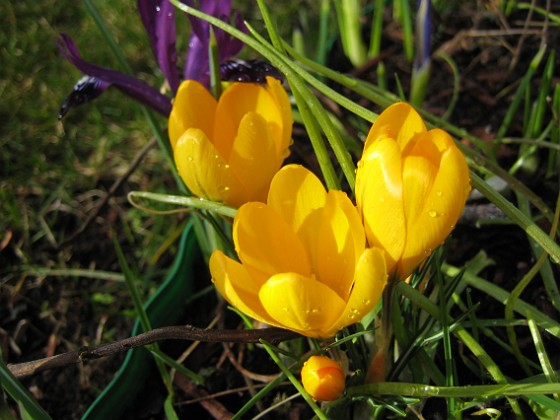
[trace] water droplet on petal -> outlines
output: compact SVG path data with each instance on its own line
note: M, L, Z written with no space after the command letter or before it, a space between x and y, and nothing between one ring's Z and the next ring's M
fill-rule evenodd
M439 215L436 210L432 209L428 211L428 215L432 218L435 218L439 216Z
M436 194L438 197L442 197L443 196L443 192L438 190L437 192L436 190Z
M366 306L370 305L371 301L368 299L363 299L362 302L363 305Z
M282 310L286 312L290 311L289 310L289 308L287 307L282 307Z
M426 248L424 251L424 253L426 257L431 255L432 251L432 249L430 248Z

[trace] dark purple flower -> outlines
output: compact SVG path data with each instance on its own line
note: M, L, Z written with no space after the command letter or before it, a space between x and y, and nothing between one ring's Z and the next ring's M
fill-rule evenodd
M173 93L175 94L179 86L180 82L179 73L177 67L177 55L175 47L176 35L174 7L168 0L138 0L138 7L140 15L146 30L149 36L153 52L156 57L158 64L166 78Z
M94 77L84 75L75 84L71 93L66 98L61 107L58 115L58 119L62 119L70 109L93 100L104 92L104 91L111 85Z
M59 114L60 119L72 108L89 101L100 95L107 87L114 86L132 98L156 110L165 116L169 115L171 108L171 99L152 87L132 77L117 71L90 63L83 59L69 35L61 34L57 40L57 44L61 52L72 64L86 75L95 78L79 88L76 84L72 93L65 101ZM172 91L175 95L180 83L180 73L177 67L176 34L174 7L168 0L138 0L138 8L143 23L149 36L152 49L159 65ZM192 31L183 77L185 79L194 79L208 86L209 82L209 70L208 47L210 36L210 24L189 15ZM243 48L243 43L221 30L215 29L216 39L219 51L220 64L235 55ZM231 12L231 0L201 0L199 9L207 14L217 17L228 23ZM237 27L246 30L240 17L235 13L235 23ZM195 7L193 0L182 0L190 6Z
M76 46L68 35L62 33L57 40L57 44L62 54L78 69L86 75L97 79L105 84L104 89L112 85L134 99L154 109L167 117L171 109L171 102L170 98L162 94L156 89L135 78L111 69L95 65L84 60L81 56ZM68 112L68 108L64 111Z
M191 79L196 80L207 86L209 83L209 63L208 46L210 38L210 24L195 17L189 15L192 31L189 43L189 47L183 76L185 80ZM224 62L235 55L240 52L244 45L242 42L220 29L214 27L214 32L218 46L219 58L220 63ZM231 13L231 0L226 0L222 1L201 1L200 10L205 13L219 18L224 21L229 23L229 17ZM238 13L234 13L235 26L242 31L247 31L241 18ZM189 6L195 7L193 0L184 0L183 2Z

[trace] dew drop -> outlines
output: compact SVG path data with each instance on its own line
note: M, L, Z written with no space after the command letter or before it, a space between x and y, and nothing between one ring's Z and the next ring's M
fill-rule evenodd
M312 315L313 314L317 314L321 312L321 308L315 308L311 310Z
M191 162L195 159L191 156L188 156L187 159L188 162Z
M428 215L432 218L435 218L439 216L439 215L436 210L432 209L428 211Z
M432 252L432 249L430 248L426 248L424 251L425 256L430 256Z
M443 196L443 192L438 190L437 192L436 190L436 194L438 197L442 197Z
M366 306L370 305L371 301L368 299L363 299L362 302L362 304Z
M282 307L282 310L286 312L290 311L289 310L289 308L287 307Z
M226 170L230 168L230 165L229 164L225 164L224 166L224 170L225 168Z

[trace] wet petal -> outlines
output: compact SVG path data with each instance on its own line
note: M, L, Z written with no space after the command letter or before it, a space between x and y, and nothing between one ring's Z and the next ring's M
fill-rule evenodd
M242 197L244 193L243 188L232 172L230 167L221 157L202 130L190 127L178 140L174 149L174 156L179 174L191 192L196 195L214 201L222 201L229 205L237 205L231 202L231 197Z
M426 127L421 117L410 105L403 102L399 102L390 106L381 113L372 126L369 133L364 148L364 152L368 148L370 144L380 137L390 137L396 140L402 150L415 134L426 132Z
M245 114L249 112L254 112L259 114L268 122L266 124L282 126L282 116L275 98L261 85L252 83L236 83L224 91L220 99L216 112L214 131L214 141L217 147L227 159L231 151L232 143L231 139L236 135L236 130Z
M299 234L303 224L310 218L311 213L325 205L327 193L323 185L317 176L302 166L293 164L282 167L272 180L267 202L269 206L275 210L291 227L296 234Z
M260 290L259 296L265 309L271 317L281 323L287 328L312 337L328 337L333 335L332 325L342 311L345 305L344 301L333 291L328 287L312 278L295 273L280 273L270 278Z
M252 266L269 276L282 272L296 272L306 276L311 275L311 269L305 248L288 224L271 208L261 203L251 202L242 206L238 211L234 221L233 232L234 241L239 258L243 264Z
M363 218L366 235L370 246L383 248L387 253L387 264L390 270L400 258L406 239L406 223L402 197L402 180L401 157L400 149L394 140L387 138L382 138L370 145L359 163L356 178L356 198L359 210Z
M266 122L260 115L253 112L249 112L241 120L231 154L229 159L229 163L238 178L253 201L258 201L265 202L267 196L270 183L274 175L278 170L281 163L276 154L276 146L273 138L268 131Z
M283 325L275 321L271 318L263 307L258 296L258 291L261 285L255 284L253 280L242 265L226 256L220 251L214 251L211 256L209 263L210 270L212 275L212 280L220 294L233 306L253 318L262 322L281 327Z
M346 301L354 280L354 272L357 260L365 248L365 233L358 212L344 192L332 190L328 192L325 208L322 214L321 223L314 233L316 240L316 253L309 252L316 258L312 258L314 270L317 274L317 279L336 292L342 299Z
M361 320L361 318L374 308L377 304L387 283L388 278L387 269L385 262L384 253L380 248L368 248L362 253L357 264L355 273L354 284L348 300L342 313L334 325L334 331Z
M283 140L277 146L279 155L287 157L289 153L289 147L291 143L291 137L293 121L292 110L288 95L283 87L281 82L273 77L267 76L267 89L274 97L280 109L282 120L282 131L277 135ZM276 125L276 127L280 128Z
M468 169L464 157L448 134L441 130L431 130L432 142L437 145L440 150L439 167L429 190L423 200L423 205L417 216L409 221L408 232L408 240L403 253L399 269L401 278L408 276L421 261L429 256L432 251L443 242L453 229L464 207L470 189Z
M204 86L197 82L192 80L187 80L181 84L173 105L173 108L170 115L168 128L170 141L173 147L179 138L190 128L197 128L203 131L207 138L211 139L213 135L213 128L215 111L217 106L217 102Z

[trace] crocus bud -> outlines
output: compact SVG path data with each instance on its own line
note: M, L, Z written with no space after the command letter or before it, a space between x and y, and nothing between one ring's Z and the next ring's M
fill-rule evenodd
M315 399L321 401L333 401L341 396L345 387L345 375L339 363L328 357L324 356L313 356L305 362L301 372L302 383L306 391Z

